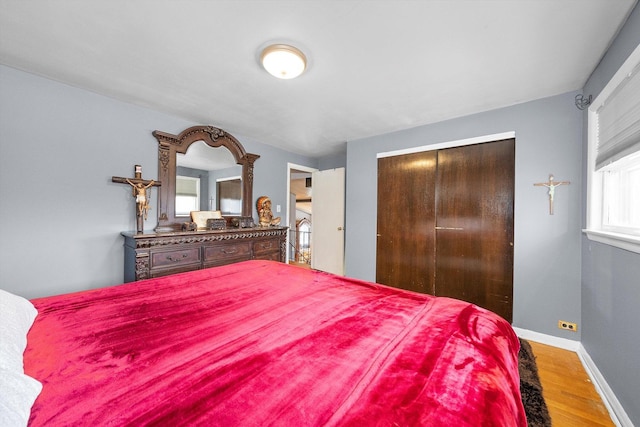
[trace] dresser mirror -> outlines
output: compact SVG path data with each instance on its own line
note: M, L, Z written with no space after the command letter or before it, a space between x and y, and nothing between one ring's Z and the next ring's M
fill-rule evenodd
M212 148L203 141L196 141L190 146L185 154L177 153L175 216L183 218L189 217L191 211L209 211L220 210L224 216L242 216L242 194L242 167L238 165L230 151L224 147Z
M189 221L184 208L180 215L176 213L177 180L178 170L182 171L180 176L197 175L201 171L209 171L220 170L224 177L237 182L241 188L241 196L239 202L239 216L252 217L253 209L253 165L259 155L248 153L237 139L222 129L211 126L193 126L176 135L154 130L153 135L158 141L158 175L162 184L159 188L158 205L158 221L157 232L180 231L182 223ZM207 194L207 199L201 202L199 210L211 210L215 200L208 195L213 193L209 190ZM207 178L208 184L217 180ZM201 158L196 154L206 152ZM237 169L232 169L234 164Z

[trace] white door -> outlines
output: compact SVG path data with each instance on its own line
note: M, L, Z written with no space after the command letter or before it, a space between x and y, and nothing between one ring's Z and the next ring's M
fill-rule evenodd
M339 168L322 171L313 172L312 177L312 223L311 255L312 268L344 276L344 230L345 188L345 168Z

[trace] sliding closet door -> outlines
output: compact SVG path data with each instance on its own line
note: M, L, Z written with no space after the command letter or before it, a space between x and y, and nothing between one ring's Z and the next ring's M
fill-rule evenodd
M436 196L436 276L435 295L448 296L471 302L495 312L510 322L512 321L513 271L513 219L515 140L510 140L439 150L438 157Z
M465 300L493 311L512 322L513 270L513 229L515 140L506 140L378 159L378 193L376 271L376 282L404 289Z
M434 239L435 235L434 204L437 155L435 151L430 151L378 159L378 185L376 281L383 284L424 293L434 294Z

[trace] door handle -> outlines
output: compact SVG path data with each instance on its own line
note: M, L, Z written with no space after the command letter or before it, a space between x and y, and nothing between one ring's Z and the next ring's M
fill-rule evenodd
M338 227L337 229L338 231L342 231L343 229L343 227Z

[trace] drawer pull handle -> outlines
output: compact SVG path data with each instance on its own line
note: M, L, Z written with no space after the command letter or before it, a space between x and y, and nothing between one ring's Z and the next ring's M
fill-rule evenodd
M170 255L169 255L165 258L168 260L173 262L177 262L181 260L180 258L174 258ZM188 256L188 254L184 253L182 255L182 259L187 258Z
M234 254L238 252L237 248L235 248L231 250L223 249L221 251L226 254Z

